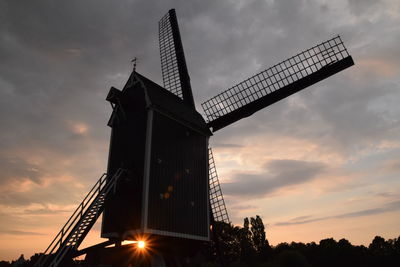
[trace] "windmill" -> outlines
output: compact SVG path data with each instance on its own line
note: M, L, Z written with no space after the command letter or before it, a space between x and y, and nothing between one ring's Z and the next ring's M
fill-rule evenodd
M161 255L181 254L188 255L197 249L203 241L210 241L210 227L216 220L229 223L229 219L215 167L212 151L209 147L209 138L217 131L268 106L353 65L353 61L339 36L323 42L263 71L220 93L201 104L205 114L205 118L196 110L177 20L175 9L171 9L159 22L159 38L163 87L146 78L134 69L122 90L111 87L106 99L111 105L113 109L108 125L112 128L107 173L102 176L59 233L44 254L50 254L38 260L38 266L58 266L65 259L102 249L103 253L93 253L98 257L111 257L105 250L106 246L113 244L118 248L123 240L140 241L147 238L157 240L154 249L160 251ZM103 213L101 236L109 240L87 249L78 250L79 246L101 213Z

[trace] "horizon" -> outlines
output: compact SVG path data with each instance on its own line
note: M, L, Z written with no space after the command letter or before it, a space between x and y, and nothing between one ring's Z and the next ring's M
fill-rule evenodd
M266 238L273 245L285 242L316 242L325 238L346 239L354 245L369 245L375 236L391 239L400 237L400 123L400 47L400 2L393 0L376 1L342 0L332 2L321 0L299 1L294 4L289 0L215 1L123 1L116 3L105 1L72 1L55 3L45 0L33 2L0 2L0 16L4 22L0 26L0 90L2 131L0 135L0 209L0 259L9 261L24 255L43 252L89 190L106 169L111 128L106 125L112 110L105 98L111 85L121 89L132 71L131 59L135 57L137 71L158 84L162 84L158 42L158 21L171 7L176 9L185 54L197 109L203 115L200 104L246 78L304 50L339 34L355 62L355 66L345 70L225 128L215 133L210 142L230 219L234 225L242 225L245 217L261 216L266 227ZM101 217L80 248L99 242Z

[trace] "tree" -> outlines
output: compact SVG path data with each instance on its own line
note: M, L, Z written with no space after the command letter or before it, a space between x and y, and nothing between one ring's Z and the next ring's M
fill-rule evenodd
M261 218L259 215L256 215L256 218L251 217L250 221L251 225L252 239L255 251L256 251L258 258L259 261L267 261L272 255L272 250L266 237L265 227Z
M284 251L278 255L278 258L279 266L284 267L290 267L294 266L299 267L309 267L310 265L305 257L300 252L292 250L286 250Z
M260 216L256 215L256 218L251 217L250 221L251 223L251 227L252 239L254 246L255 250L259 253L265 248L266 244L266 236L265 229L264 225Z
M394 250L396 255L400 256L400 235L399 237L394 239L393 246Z
M369 246L369 250L370 254L373 258L373 261L376 266L397 266L400 256L396 255L395 242L397 242L393 240L385 241L385 239L379 236L375 236L375 237Z
M212 242L210 250L220 254L221 257L226 264L229 264L240 260L240 253L241 249L240 246L240 240L239 235L240 229L239 227L235 227L231 224L229 224L222 222L215 222L214 227L213 225L212 233L217 240L217 242ZM214 257L218 255L214 255L212 260L216 260Z
M239 234L241 253L241 257L240 257L242 262L250 263L253 262L255 254L257 254L255 252L252 233L250 230L250 226L249 219L246 217L244 220L243 228L240 229Z
M369 249L372 254L378 256L386 256L390 254L390 250L391 250L390 244L385 241L385 239L379 236L375 236L375 237L369 246Z

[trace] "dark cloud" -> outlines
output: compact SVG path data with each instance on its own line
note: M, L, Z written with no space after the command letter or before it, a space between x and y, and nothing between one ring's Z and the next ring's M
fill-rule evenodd
M356 65L340 74L334 76L255 114L250 118L246 118L228 128L216 133L214 142L236 142L241 143L243 139L250 139L255 135L265 134L272 140L288 136L298 139L304 139L320 145L325 149L335 151L347 156L362 148L379 145L380 141L397 141L399 109L394 109L395 104L389 104L394 100L400 100L398 75L400 67L396 56L400 53L396 40L400 38L397 24L391 16L383 16L372 23L361 19L354 18L354 24L337 25L335 21L327 18L334 16L338 18L347 12L336 14L334 9L326 8L321 13L316 10L319 5L317 1L308 9L302 9L295 5L289 6L289 1L277 1L269 8L279 10L280 18L272 17L278 22L275 29L279 31L288 31L289 35L275 36L267 41L260 50L253 50L249 62L253 57L259 59L266 67L275 63L324 39L330 37L330 33L335 34L341 34L355 60ZM375 1L374 9L378 15L388 11L384 3ZM253 39L267 39L254 33ZM233 76L236 82L240 80L235 73ZM387 79L382 79L381 75L390 75ZM265 26L261 32L268 31L268 26ZM228 65L235 66L233 59ZM280 55L274 60L271 55ZM270 22L268 14L264 20ZM296 26L307 30L296 30ZM364 2L356 4L366 6ZM364 28L365 23L372 24ZM275 23L264 23L269 26ZM242 70L248 70L243 65ZM270 55L268 59L265 54ZM265 67L260 66L260 70Z
M312 216L297 217L285 222L280 222L274 224L277 226L284 226L293 225L306 224L321 221L332 219L342 219L360 217L380 214L393 211L400 211L400 201L394 201L396 202L391 202L382 207L367 209L351 212L331 216L315 218L312 218Z
M356 15L364 14L365 13L371 10L376 10L377 4L378 6L378 1L370 0L348 0L349 7L352 13L353 13Z
M316 222L329 219L333 218L331 217L323 217L321 218L316 218L304 220L292 221L292 220L285 222L279 222L274 225L278 226L297 225L301 224L305 224L309 223Z
M302 221L308 219L312 217L312 215L306 215L297 217L291 219L290 221Z
M293 160L272 160L265 164L263 173L257 174L251 174L238 172L234 174L234 177L232 182L221 184L225 195L243 196L255 198L273 193L281 189L310 181L320 175L325 171L326 167L324 164L317 162L312 162Z
M37 144L72 155L82 150L81 144L71 144L67 121L80 121L88 124L92 131L89 137L105 144L108 142L109 129L105 126L110 110L104 99L110 85L121 87L129 73L129 60L134 56L139 56L139 70L160 83L159 55L157 44L157 21L171 6L177 9L183 40L196 99L199 102L259 71L337 33L343 33L343 28L332 21L331 17L336 17L335 10L316 1L300 1L294 5L292 1L280 1L249 1L234 3L227 1L210 2L206 4L202 1L165 1L161 3L152 1L127 1L116 3L105 1L71 1L59 4L48 1L21 4L14 1L2 2L0 34L0 52L2 60L0 64L0 85L2 89L0 104L0 114L10 114L1 118L4 126L0 146L8 149L37 140ZM264 132L275 138L282 135L289 135L318 142L332 149L358 147L373 139L396 138L387 135L396 123L384 118L382 112L370 109L370 105L378 101L378 96L391 95L390 99L399 98L399 94L390 90L392 86L369 81L361 86L354 84L354 80L340 76L308 89L294 98L304 106L295 106L285 100L215 135L215 143L241 144L239 140ZM399 36L393 28L383 27L393 33L377 40L364 38L375 34L357 31L363 22L357 20L355 25L347 25L344 38L352 53L356 53L356 61L372 55L376 58L386 53L385 60L400 52L395 41ZM381 21L364 30L384 35ZM366 5L361 1L350 1L350 6L362 10ZM383 3L375 5L376 11L384 8Z

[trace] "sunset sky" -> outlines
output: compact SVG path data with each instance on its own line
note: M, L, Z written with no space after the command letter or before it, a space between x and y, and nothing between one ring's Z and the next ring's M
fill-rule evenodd
M122 88L131 71L131 58L138 57L138 72L162 85L158 43L158 20L171 8L176 8L197 110L202 113L200 104L220 92L256 73L314 45L340 34L355 62L354 66L217 132L210 140L230 217L234 224L241 225L244 217L260 215L266 225L267 238L271 244L294 241L309 242L331 237L338 239L345 238L355 245L368 245L376 234L390 239L400 235L400 1L396 0L274 0L243 0L147 1L143 0L121 1L102 0L78 1L18 1L4 0L0 4L0 260L17 259L22 252L27 259L35 252L42 252L89 190L106 169L110 132L107 122L112 110L105 98L111 86ZM99 223L82 246L99 242Z

